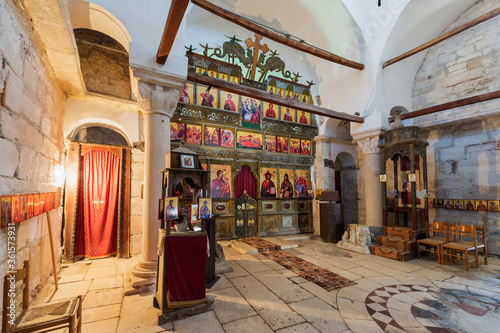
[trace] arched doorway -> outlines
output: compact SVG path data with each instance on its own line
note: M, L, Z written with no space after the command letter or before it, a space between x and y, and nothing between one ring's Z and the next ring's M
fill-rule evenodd
M81 257L95 258L116 255L123 258L129 256L130 202L130 150L124 137L110 129L98 126L81 129L74 137L68 151L67 162L67 178L65 204L64 249L65 260L70 263Z
M251 198L256 199L257 195L257 181L251 170L249 166L243 165L240 171L235 178L235 198L239 198L244 192L244 189Z
M349 224L358 224L358 200L357 177L357 166L353 157L353 156L346 152L342 152L337 155L335 162L335 187L340 195L341 201L344 205L344 226L346 229Z

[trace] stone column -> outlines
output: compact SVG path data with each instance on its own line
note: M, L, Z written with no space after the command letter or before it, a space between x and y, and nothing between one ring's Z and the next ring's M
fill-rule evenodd
M335 190L335 169L328 167L324 167L324 159L332 160L331 153L332 149L331 148L332 142L331 138L324 136L318 136L314 138L316 145L316 158L314 164L314 171L316 175L315 188L319 189L323 189L327 188L332 191Z
M145 161L144 170L144 204L142 250L142 254L138 264L134 268L132 272L136 276L144 278L151 278L155 276L156 270L159 221L158 216L158 202L162 195L162 175L158 171L165 168L165 154L170 151L170 120L175 111L182 86L176 87L167 87L163 85L139 80L138 104L143 114L144 120Z
M382 187L379 178L381 171L381 156L379 146L378 148L379 139L378 135L378 136L361 139L357 141L358 144L362 149L364 156L363 168L364 170L365 196L364 196L366 211L366 225L379 227L383 226L382 190Z
M335 170L332 168L324 166L324 159L331 160L331 142L327 136L318 136L314 138L316 145L316 157L314 162L313 171L315 179L314 180L314 189L323 189L327 188L331 191L335 190ZM319 200L313 199L313 224L314 234L320 235L320 205Z

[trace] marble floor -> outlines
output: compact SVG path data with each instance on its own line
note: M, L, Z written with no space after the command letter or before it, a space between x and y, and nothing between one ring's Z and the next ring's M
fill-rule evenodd
M153 291L124 297L124 278L136 262L135 258L118 260L113 258L79 262L65 267L59 275L59 289L54 293L54 286L46 286L37 301L57 300L77 295L84 295L83 310L83 333L102 332L205 332L278 332L282 333L297 332L469 332L497 332L500 325L500 258L489 257L487 266L481 259L479 268L470 268L467 273L461 261L438 266L436 257L425 257L407 262L400 262L376 256L360 254L337 248L335 244L323 242L317 238L289 236L285 237L265 237L266 241L277 245L268 252L259 252L254 246L238 241L220 242L233 272L224 274L207 293L215 298L212 311L158 326L157 321L160 311L153 307ZM323 284L321 279L346 282L334 286ZM284 257L293 259L291 264L282 265ZM304 271L318 273L312 278ZM305 270L301 266L312 267Z

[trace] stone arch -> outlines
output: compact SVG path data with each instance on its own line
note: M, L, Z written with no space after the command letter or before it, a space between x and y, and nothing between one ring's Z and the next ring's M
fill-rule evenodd
M342 140L352 140L350 122L333 118L327 118L320 124L319 131L319 135L324 135Z
M111 13L102 7L94 3L82 0L69 0L68 5L71 18L71 22L73 29L77 29L82 28L99 31L111 37L120 43L129 52L129 43L132 39L129 33L123 24Z
M129 136L123 128L118 124L112 121L104 119L86 119L76 123L73 128L70 132L66 134L66 138L71 141L74 141L79 132L86 128L95 127L103 127L118 133L126 140L128 146L130 147L132 146L132 142Z
M344 206L344 226L346 230L349 224L358 224L358 190L357 179L358 177L357 172L358 168L356 164L356 158L350 153L342 150L335 158L335 188L340 193L341 201Z

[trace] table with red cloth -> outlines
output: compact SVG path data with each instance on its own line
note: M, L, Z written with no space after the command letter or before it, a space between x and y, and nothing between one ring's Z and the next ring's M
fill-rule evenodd
M206 303L207 236L206 232L183 232L167 235L164 229L160 229L159 236L158 261L158 268L156 294L155 296L161 310L165 312L167 308L173 308L188 307Z

